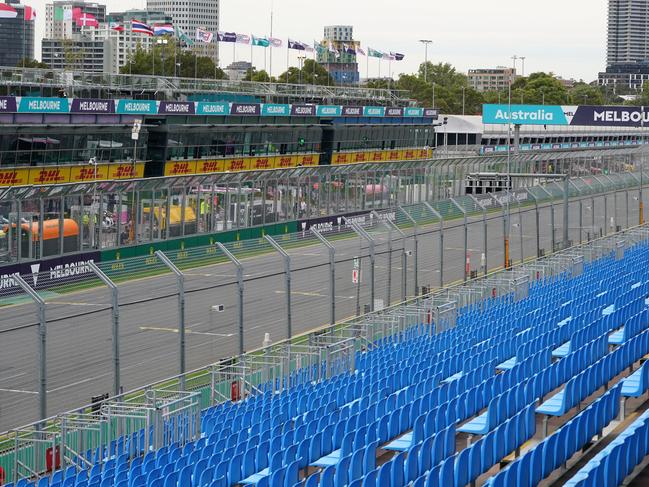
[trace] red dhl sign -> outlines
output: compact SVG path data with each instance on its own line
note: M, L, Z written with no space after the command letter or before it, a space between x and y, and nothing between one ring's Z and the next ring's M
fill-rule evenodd
M345 153L341 153L339 154L335 154L333 160L334 160L334 164L345 164L349 162L349 154Z
M317 165L319 161L317 159L316 161L316 156L312 155L307 155L309 156L302 156L301 159L301 164L305 166L310 166Z
M359 152L354 154L353 162L357 163L360 162L364 162L367 160L367 156L368 154L364 152Z
M137 172L135 169L134 165L120 165L115 167L111 167L111 175L110 179L126 179L133 178L137 177Z
M95 179L95 168L90 168L82 167L75 170L75 174L73 178L75 182L80 181L78 182L85 181L90 181Z
M388 160L399 160L399 151L389 151L388 154Z
M25 169L17 169L13 170L6 170L0 171L0 186L4 186L25 185L28 183L29 175L29 170Z
M260 157L253 160L252 168L251 169L255 170L272 169L272 163L271 158L267 157Z
M413 159L416 157L415 152L416 151L410 150L406 150L404 155L404 159L408 160Z
M223 170L223 160L206 160L204 161L198 161L198 165L197 169L198 173L210 173L219 172Z
M294 164L293 157L289 156L277 156L275 164L275 168L288 168L293 167Z
M379 162L383 160L383 153L381 152L373 152L372 155L372 161L377 162Z
M232 160L226 161L226 165L225 170L230 171L241 171L246 169L246 160L244 159L236 159Z
M70 169L56 168L50 169L38 169L30 170L30 184L55 184L68 182L69 178Z
M195 163L185 162L172 162L167 164L165 170L165 176L172 176L192 174L195 172Z

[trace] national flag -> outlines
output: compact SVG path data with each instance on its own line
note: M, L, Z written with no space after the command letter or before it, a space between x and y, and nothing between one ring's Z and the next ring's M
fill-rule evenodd
M339 52L334 45L332 41L329 41L328 44L328 50L330 53L338 55L339 53Z
M83 27L87 26L96 28L100 26L94 15L87 13L82 12L79 16L74 19L77 26Z
M131 23L131 31L134 33L141 33L150 36L152 36L154 32L151 26L140 21L132 18Z
M383 58L383 53L370 47L368 47L368 56L370 57Z
M71 19L75 20L80 17L83 13L81 8L80 7L76 7L71 10Z
M66 9L64 10L63 11L63 21L69 21L73 20L73 13L71 9Z
M179 27L176 27L175 30L176 37L182 42L184 42L186 46L190 47L194 45L194 41Z
M237 39L237 34L233 32L226 32L221 31L217 32L217 40L218 42L222 42L235 43Z
M237 43L246 44L250 44L251 39L249 35L243 34L237 34L236 37L236 41Z
M268 39L271 47L278 48L283 46L283 41L281 40L282 39L269 37Z
M392 54L388 53L383 53L382 55L382 59L391 61L394 60L395 60L395 58Z
M15 9L9 5L4 3L0 3L0 18L9 18L9 19L17 17L17 13L16 9Z
M117 22L112 22L112 20L109 24L109 27L110 29L115 31L122 32L125 30L123 25L121 23Z
M359 55L365 56L367 55L365 51L362 49L360 45L356 47L356 54Z
M63 21L64 19L64 9L58 6L54 8L54 12L53 19L55 21Z
M390 52L390 56L391 56L395 59L393 60L399 61L403 60L405 56L404 54L394 52Z
M201 42L208 43L212 42L212 40L214 35L212 32L202 29L198 28L196 29L195 38L196 40Z
M36 11L30 6L25 6L24 9L24 20L27 21L31 21L36 19Z
M304 47L306 52L312 53L315 52L315 48L305 43L303 43Z
M173 24L154 24L153 28L155 37L156 36L167 35L173 35L174 33L174 29L172 25Z
M314 41L314 45L318 55L323 55L325 54L327 50L325 46L323 46L320 42L316 41Z
M263 37L259 37L259 38L253 35L252 38L252 44L255 46L264 47L268 47L270 46L270 42L267 38Z
M349 46L351 45L344 43L343 44L343 52L347 54L356 55L356 49L355 49L354 45Z
M298 41L294 41L289 38L288 41L288 49L300 50L305 51L306 49L306 45Z

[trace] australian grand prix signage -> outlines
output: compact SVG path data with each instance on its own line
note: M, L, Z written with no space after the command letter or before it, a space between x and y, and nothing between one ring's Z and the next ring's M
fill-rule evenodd
M615 106L573 106L539 105L522 105L488 104L483 106L483 124L490 124L550 125L573 126L611 126L640 127L645 125L649 126L649 107Z

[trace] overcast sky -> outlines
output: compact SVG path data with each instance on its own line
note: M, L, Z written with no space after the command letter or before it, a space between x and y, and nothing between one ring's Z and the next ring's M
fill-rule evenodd
M563 77L593 81L605 63L606 19L606 0L546 0L542 2L519 0L397 0L330 0L326 1L302 0L274 0L274 36L312 43L314 38L321 39L324 25L347 24L354 26L354 36L362 45L385 51L396 51L406 54L404 61L392 63L392 74L415 71L424 58L424 48L417 41L425 37L434 41L429 50L429 60L436 62L449 62L461 71L476 67L511 66L513 55L526 56L524 72L551 71ZM270 16L272 0L221 0L220 29L261 36L270 34ZM145 7L145 0L95 0L108 5L108 11ZM286 70L286 49L274 49L273 72ZM228 64L234 59L231 44L222 44L221 65ZM254 48L254 65L264 68L264 48ZM237 60L250 60L250 48L238 45L236 54ZM44 29L44 7L40 7L37 24L37 36L42 36ZM378 75L378 61L371 58L369 66L370 77ZM45 0L22 0L38 9ZM361 76L365 76L366 66L364 58L360 58ZM389 62L383 61L381 75L387 74ZM292 64L296 65L298 52L291 54ZM35 50L40 58L40 42Z

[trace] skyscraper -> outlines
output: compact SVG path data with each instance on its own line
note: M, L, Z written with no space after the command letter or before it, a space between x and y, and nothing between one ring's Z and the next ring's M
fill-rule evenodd
M645 61L649 60L649 0L609 0L608 13L607 65L610 66L615 64Z
M607 63L606 72L599 72L598 81L600 85L611 87L615 93L625 93L641 90L646 82L649 81L649 0L608 0L608 30L606 58Z
M0 47L0 66L7 66L14 67L18 65L23 58L34 59L34 20L29 20L24 16L27 12L25 6L20 4L17 0L8 0L8 5L16 11L16 16L12 18L8 17L0 17Z
M147 0L147 9L151 11L159 11L171 16L173 25L180 28L193 39L197 28L215 33L215 37L219 27L219 0L186 0L182 1L172 0ZM203 53L213 58L215 62L218 60L218 43L214 41L208 45L202 45L199 41L195 45L199 48L203 47Z

